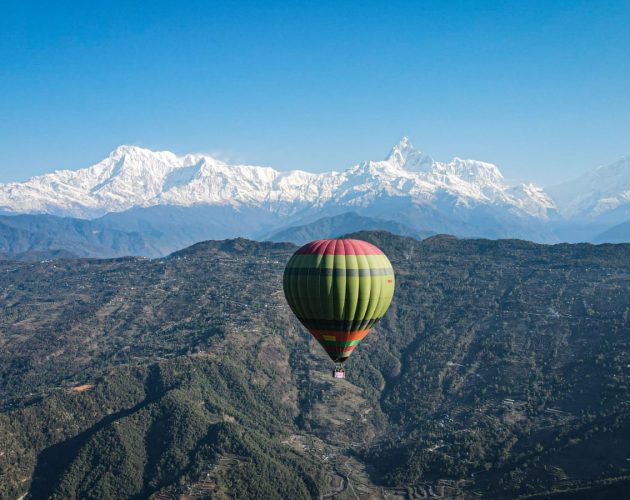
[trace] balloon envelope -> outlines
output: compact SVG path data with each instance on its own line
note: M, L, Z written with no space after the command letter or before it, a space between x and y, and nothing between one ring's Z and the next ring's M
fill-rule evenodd
M311 242L298 249L289 261L284 272L283 285L286 300L294 313L300 321L319 342L334 362L344 362L377 321L383 317L392 300L395 284L394 272L390 262L380 249L367 242L354 239L325 239Z

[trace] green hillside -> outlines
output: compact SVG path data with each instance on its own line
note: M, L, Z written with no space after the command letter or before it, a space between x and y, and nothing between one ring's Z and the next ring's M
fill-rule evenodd
M521 241L460 240L437 236L423 241L375 232L357 234L386 251L397 273L397 291L390 312L347 362L348 380L333 381L328 358L292 316L281 293L282 269L295 247L289 244L259 243L241 239L200 243L164 259L64 260L41 263L0 261L0 498L17 498L29 491L31 498L301 498L337 494L337 498L438 496L504 498L548 495L563 492L603 498L630 485L630 245L538 245Z

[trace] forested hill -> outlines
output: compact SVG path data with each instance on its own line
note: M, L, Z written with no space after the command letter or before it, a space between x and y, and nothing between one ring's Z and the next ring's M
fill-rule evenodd
M375 243L388 254L398 276L393 307L347 362L348 381L333 381L328 358L292 316L281 293L281 273L294 245L236 240L201 243L163 259L64 260L38 263L0 261L0 498L17 498L28 492L31 498L305 498L337 493L337 498L429 496L507 498L565 493L590 498L620 495L630 483L630 245L541 245L515 240L461 240L440 235L422 241L379 232L354 235Z

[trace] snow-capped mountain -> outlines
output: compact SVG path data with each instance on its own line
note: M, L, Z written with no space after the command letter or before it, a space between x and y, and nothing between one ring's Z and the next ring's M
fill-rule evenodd
M582 219L589 221L600 219L618 223L630 220L630 155L609 165L596 168L573 180L550 188L561 214L568 219Z
M452 212L481 207L493 207L518 217L544 219L554 204L541 188L531 185L511 186L506 183L497 167L485 162L456 158L448 163L438 162L414 148L404 137L392 150L385 160L363 162L342 172L311 173L302 171L279 172L269 167L230 165L209 156L201 155L178 156L169 152L156 152L133 146L120 146L102 161L90 167L74 171L63 170L33 178L26 182L0 185L0 209L17 213L46 213L71 217L94 218L110 213L162 205L186 207L202 205L240 208L259 208L282 217L315 215L319 212L349 208L358 209L377 209L382 205L386 213L392 201L432 210Z
M282 173L269 167L229 164L207 155L193 154L183 156L131 146L121 146L99 163L80 170L62 170L20 183L0 184L0 214L48 214L93 220L99 231L136 242L145 256L162 255L198 241L242 236L263 239L306 232L313 234L352 226L353 230L371 227L398 227L410 234L448 233L463 237L520 238L543 242L570 241L608 241L609 229L616 225L614 241L624 240L630 218L630 157L592 171L573 181L551 188L553 199L541 188L533 184L509 184L495 165L480 161L455 158L449 162L441 162L413 147L404 137L383 160L362 162L340 172L313 173L297 170ZM60 223L41 234L42 227L23 241L53 242L49 236L54 232L57 241L66 241L69 235L57 234L64 225ZM18 229L23 233L35 227L34 223ZM35 224L48 224L46 219Z
M120 146L102 161L90 167L74 171L63 170L33 178L27 182L0 185L0 209L20 213L47 213L71 217L94 218L108 213L124 211L136 207L147 207L161 205L191 206L196 204L237 206L244 205L258 206L285 202L297 204L329 196L338 174L320 175L297 171L282 174L270 168L240 165L230 165L206 155L187 155L179 157L169 152L157 152L134 146Z

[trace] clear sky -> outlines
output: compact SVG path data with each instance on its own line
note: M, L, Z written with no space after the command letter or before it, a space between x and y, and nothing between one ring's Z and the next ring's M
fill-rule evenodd
M182 152L210 152L228 160L270 165L280 169L339 170L363 159L381 159L403 134L424 151L443 161L455 155L495 162L508 178L551 184L630 153L630 0L452 1L221 1L81 2L5 0L0 3L0 182L13 181L61 168L81 168L99 160L121 143Z

